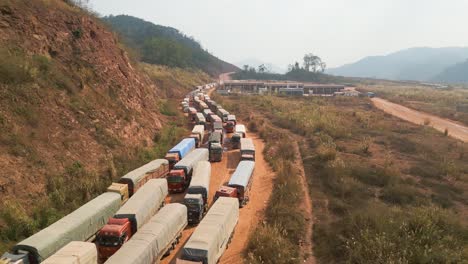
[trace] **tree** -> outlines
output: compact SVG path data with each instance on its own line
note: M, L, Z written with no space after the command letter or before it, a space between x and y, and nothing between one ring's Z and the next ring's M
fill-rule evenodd
M263 64L262 64L258 66L258 72L261 73L265 73L267 70L266 66Z
M243 70L247 72L249 69L249 65L243 65Z
M307 71L311 71L315 73L319 71L323 72L325 70L326 64L323 62L322 61L320 57L313 54L314 53L305 54L303 59L304 69Z

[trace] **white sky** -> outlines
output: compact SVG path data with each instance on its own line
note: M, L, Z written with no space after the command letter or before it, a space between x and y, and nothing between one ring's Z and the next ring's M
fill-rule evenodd
M353 62L363 57L371 55L384 55L401 49L424 46L433 47L456 46L468 46L468 35L466 30L468 23L468 0L290 0L90 0L91 7L102 15L128 14L154 23L176 28L201 42L202 46L221 59L231 62L235 62L248 58L253 58L272 63L284 68L296 60L301 61L304 54L311 52L320 56L331 67Z

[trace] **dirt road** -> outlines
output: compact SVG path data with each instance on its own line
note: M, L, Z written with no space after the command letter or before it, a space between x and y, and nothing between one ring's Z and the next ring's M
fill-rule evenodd
M411 109L398 104L396 104L380 98L371 98L372 101L376 107L386 112L402 119L414 123L423 125L429 121L429 125L442 132L444 132L446 128L450 136L460 140L464 142L468 142L468 127L462 125L454 121L442 118L429 114Z

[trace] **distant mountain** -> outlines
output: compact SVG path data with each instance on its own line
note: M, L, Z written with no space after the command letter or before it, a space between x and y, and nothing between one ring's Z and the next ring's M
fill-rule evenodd
M468 83L468 60L465 61L451 66L447 68L441 73L432 79L436 82L457 83Z
M259 68L257 67L263 64L264 64L271 73L278 73L283 74L281 73L286 73L286 69L280 67L271 63L265 62L255 58L249 58L234 63L236 66L242 69L245 66L243 65L248 65L252 67Z
M238 71L237 67L221 60L204 50L200 44L192 38L185 35L174 28L154 24L138 18L126 15L104 17L103 20L106 22L117 32L123 37L126 44L137 51L143 61L152 64L157 64L185 68L198 68L212 75L216 75L226 72Z
M433 79L446 69L446 68L465 61L468 57L468 47L457 47L435 48L422 47L418 48L412 48L400 51L384 56L370 56L351 64L347 64L340 67L328 69L327 73L335 75L354 77L362 77L401 80L406 80L429 81Z

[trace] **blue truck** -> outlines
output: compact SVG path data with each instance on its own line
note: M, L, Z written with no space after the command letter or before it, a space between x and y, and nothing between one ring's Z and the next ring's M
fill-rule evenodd
M165 157L165 159L169 161L169 168L172 169L176 163L183 159L184 157L194 149L195 149L196 142L194 138L185 138L175 146L171 149L168 152Z

